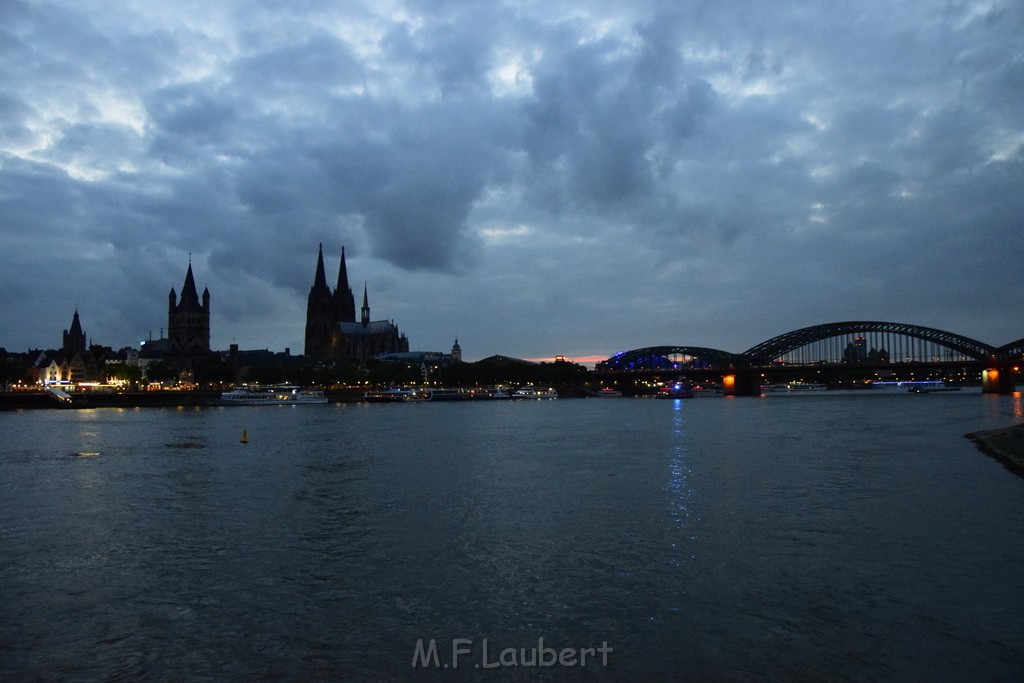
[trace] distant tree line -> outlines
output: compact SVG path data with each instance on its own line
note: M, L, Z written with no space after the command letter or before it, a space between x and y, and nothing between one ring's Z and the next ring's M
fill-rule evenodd
M120 381L136 388L146 382L173 383L189 375L200 388L210 390L246 383L270 385L288 383L304 386L347 387L414 385L428 381L436 385L459 387L532 384L561 388L579 388L589 379L589 372L585 367L571 362L534 363L498 356L471 363L458 361L425 370L417 364L374 360L361 367L346 363L338 363L328 366L307 364L294 358L268 359L248 366L227 355L216 353L190 358L165 358L148 362L144 368L122 360L103 360L113 354L108 348L92 347L90 354L100 368L103 382ZM20 355L2 353L0 357L0 388L6 390L19 381L34 383L32 368Z
M454 362L438 370L436 377L440 384L457 387L505 385L523 385L530 384L561 388L579 388L588 380L589 372L585 367L574 363L561 361L535 364L499 358L497 359L485 359L474 363Z

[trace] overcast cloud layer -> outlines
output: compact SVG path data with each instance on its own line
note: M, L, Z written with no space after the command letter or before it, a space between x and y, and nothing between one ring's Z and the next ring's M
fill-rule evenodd
M1018 0L825 3L375 0L371 2L244 1L144 3L0 0L0 345L12 350L57 347L76 307L94 344L133 345L165 328L168 290L181 288L190 252L198 286L212 292L212 346L302 350L306 301L321 241L332 284L343 244L353 289L368 283L373 318L393 318L417 350L447 350L457 335L469 360L493 354L582 358L653 344L691 344L739 351L791 328L848 319L894 320L942 328L1000 345L1024 336L1021 277L1024 240L1024 10Z

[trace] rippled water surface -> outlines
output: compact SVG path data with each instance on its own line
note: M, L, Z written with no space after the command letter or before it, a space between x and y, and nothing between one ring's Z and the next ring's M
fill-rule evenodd
M1021 398L966 393L927 396L829 395L673 401L606 399L449 404L0 412L0 678L304 679L529 678L534 667L491 667L507 647L523 662L533 648L613 648L606 661L593 655L584 666L543 668L548 677L591 679L1024 679L1024 482L962 438L966 432L1024 422ZM438 668L412 669L416 642L436 643ZM467 653L453 660L452 639L461 639Z

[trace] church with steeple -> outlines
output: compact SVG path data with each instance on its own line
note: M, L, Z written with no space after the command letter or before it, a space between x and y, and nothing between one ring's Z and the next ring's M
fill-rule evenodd
M87 348L87 338L81 325L77 308L74 312L70 330L66 329L63 332L63 341L61 351L66 357L71 358L78 354L85 355Z
M409 351L408 337L401 333L392 321L371 321L367 287L364 282L364 288L360 319L356 320L355 301L353 291L349 285L344 247L342 250L337 282L333 293L327 284L321 243L313 284L308 296L304 351L305 355L322 362L345 361L362 364L380 354Z
M196 288L190 259L180 299L176 295L175 289L172 287L169 293L168 312L168 337L174 350L187 354L210 352L210 296L208 288L204 288L201 299Z

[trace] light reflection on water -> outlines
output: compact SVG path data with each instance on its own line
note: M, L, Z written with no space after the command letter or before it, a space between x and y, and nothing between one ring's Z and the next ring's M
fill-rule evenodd
M563 646L613 645L612 667L575 672L607 680L626 678L1021 678L1024 674L1024 587L1012 578L1024 575L1023 482L961 437L968 432L1024 421L1020 397L949 396L837 396L747 399L621 400L189 410L52 411L0 414L4 444L0 453L0 645L0 679L33 677L406 678L416 639L489 638L503 646L528 646L539 637ZM540 672L561 679L570 671Z
M688 547L679 548L681 540L690 540L693 536L686 536L684 531L689 525L688 500L692 494L688 480L690 473L686 460L687 458L684 434L684 399L670 399L672 406L672 426L671 455L668 462L670 475L668 489L670 494L671 518L681 533L670 545L673 553L688 554ZM677 555L669 559L671 564L676 565L681 561ZM691 559L692 554L682 560Z

